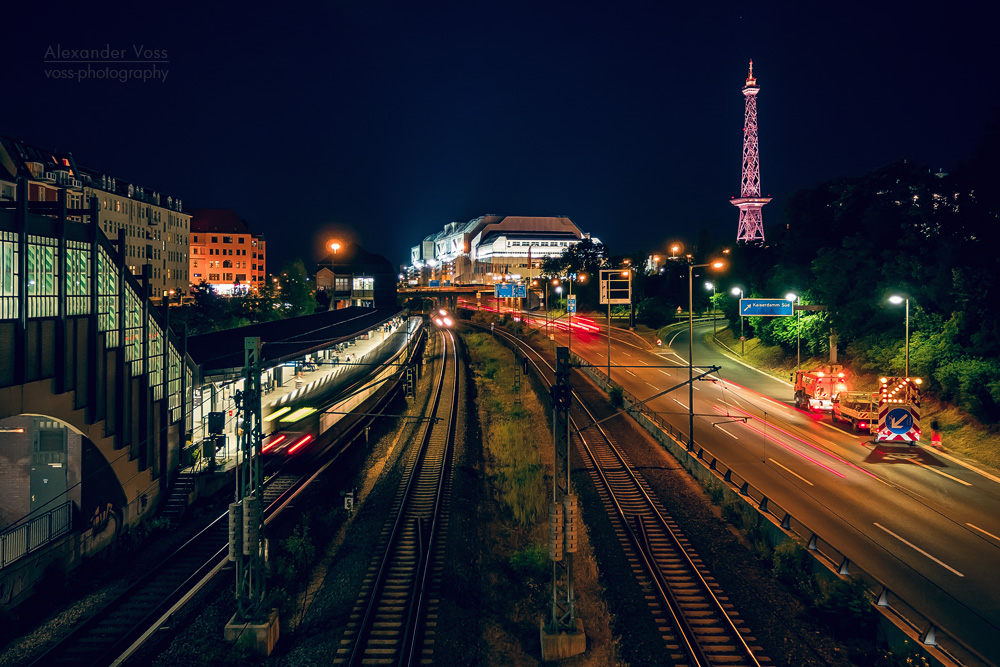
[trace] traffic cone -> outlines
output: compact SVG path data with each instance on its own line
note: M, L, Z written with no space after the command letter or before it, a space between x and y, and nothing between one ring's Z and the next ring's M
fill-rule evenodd
M931 422L931 428L932 432L931 437L931 445L935 447L942 447L942 443L941 434L939 430L939 424L936 420Z

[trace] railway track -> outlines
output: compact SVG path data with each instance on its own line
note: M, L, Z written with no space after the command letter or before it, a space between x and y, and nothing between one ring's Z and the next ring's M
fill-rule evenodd
M77 627L67 636L31 664L38 667L66 665L75 667L117 664L125 659L176 610L177 606L206 584L226 563L228 547L228 512L221 515L169 556L151 569L118 597ZM322 469L307 477L292 473L277 473L269 479L263 493L265 523L271 521Z
M228 541L228 512L225 512L167 557L149 569L147 573L31 663L32 667L66 666L81 667L97 667L120 664L140 648L146 639L167 623L170 617L213 578L227 563ZM265 526L276 518L289 503L337 459L337 454L325 456L323 464L304 472L287 465L276 471L266 479L261 501ZM363 430L364 424L370 421L368 417L351 426L343 435L342 442L350 443Z
M755 641L675 522L664 509L643 479L635 473L626 455L576 393L570 416L572 437L581 454L618 537L631 562L632 570L643 590L647 592L646 600L659 628L669 659L663 664L705 666L759 667L769 659L759 656L761 649L752 645ZM546 382L554 382L554 370L543 357L515 337L500 331L496 333L522 350ZM584 432L578 427L581 423L587 428Z
M401 484L393 503L393 509L379 539L378 555L370 565L334 664L348 665L374 664L415 665L431 660L443 555L443 538L447 525L447 495L450 487L451 457L455 422L458 410L459 372L456 341L451 330L440 332L443 354L430 412L418 435L419 446L405 465Z

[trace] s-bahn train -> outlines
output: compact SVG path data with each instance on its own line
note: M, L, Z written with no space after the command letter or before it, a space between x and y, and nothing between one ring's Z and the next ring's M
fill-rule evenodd
M341 363L335 380L327 381L320 377L315 388L307 383L297 392L287 396L287 403L263 416L261 453L263 458L310 461L321 455L336 443L349 443L370 420L370 413L377 412L377 407L399 384L401 364L407 356L419 358L424 342L418 319L413 318L405 330L390 334L397 339L391 344L377 347L359 357L349 358Z
M431 316L435 324L440 328L452 328L454 324L452 315L445 309L440 309Z

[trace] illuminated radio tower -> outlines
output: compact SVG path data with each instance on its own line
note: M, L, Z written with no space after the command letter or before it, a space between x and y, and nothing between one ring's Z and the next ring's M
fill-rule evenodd
M743 157L741 191L741 197L731 199L731 203L740 209L739 224L737 241L764 241L761 207L770 201L770 197L761 197L760 183L756 99L759 89L754 78L751 59L748 77L743 88L743 94L745 98L745 121L743 145Z

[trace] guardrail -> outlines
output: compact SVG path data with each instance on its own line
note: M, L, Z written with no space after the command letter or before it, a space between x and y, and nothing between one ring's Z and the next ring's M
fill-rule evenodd
M862 580L868 588L876 605L890 625L884 632L891 648L901 648L909 633L915 636L939 665L950 667L956 665L982 665L993 667L992 663L974 649L953 636L936 621L913 607L873 575L865 571L818 533L778 504L713 453L695 442L693 446L685 444L687 433L669 423L651 410L636 397L619 385L613 385L621 388L625 411L671 453L698 480L714 479L723 483L728 498L740 498L756 510L770 529L766 534L772 548L791 539L803 543L828 574L837 577L852 577ZM607 374L589 363L575 358L581 370L606 391L609 387ZM891 626L897 629L895 638Z
M12 528L0 533L0 569L4 568L31 552L36 550L70 531L73 517L73 501L67 501L61 505Z

